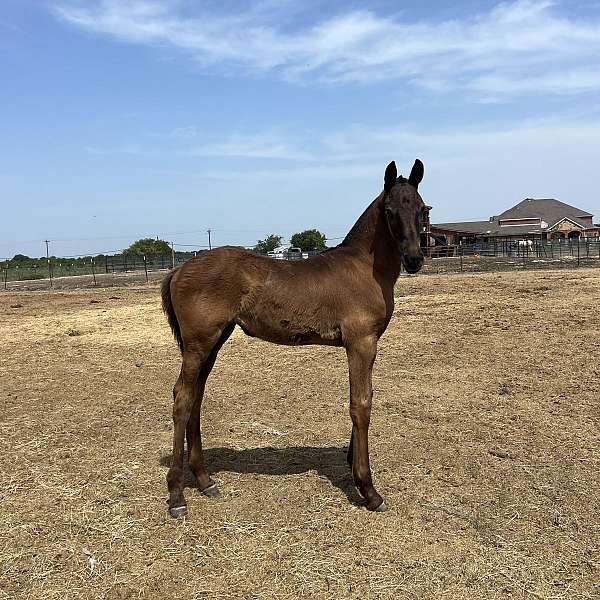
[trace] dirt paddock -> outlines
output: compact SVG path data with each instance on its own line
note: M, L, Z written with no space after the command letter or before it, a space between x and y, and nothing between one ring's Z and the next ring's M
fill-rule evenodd
M374 375L375 396L370 441L374 481L390 509L384 514L367 513L354 489L344 455L350 431L344 350L316 347L286 348L251 340L237 330L221 353L207 389L202 425L208 465L223 494L219 500L204 498L195 491L188 473L189 518L177 522L167 516L165 478L171 447L171 391L179 366L179 356L159 306L158 286L47 292L0 293L0 599L400 598L409 599L600 598L600 270L579 270L402 278L398 284L395 316L381 342Z

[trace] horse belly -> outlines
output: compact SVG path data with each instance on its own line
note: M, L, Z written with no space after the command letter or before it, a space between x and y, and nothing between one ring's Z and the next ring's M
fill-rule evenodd
M343 345L341 329L333 325L323 325L313 326L301 325L288 318L282 318L275 321L271 320L267 321L254 318L238 318L236 322L246 335L264 340L273 343L285 345L307 345L312 344L338 346Z

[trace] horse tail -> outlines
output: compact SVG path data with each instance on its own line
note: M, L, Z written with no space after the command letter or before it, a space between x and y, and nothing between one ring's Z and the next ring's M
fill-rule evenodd
M181 352L183 353L183 340L180 328L172 302L170 289L171 281L177 269L173 269L164 278L161 286L162 306L163 310L167 317L170 326Z

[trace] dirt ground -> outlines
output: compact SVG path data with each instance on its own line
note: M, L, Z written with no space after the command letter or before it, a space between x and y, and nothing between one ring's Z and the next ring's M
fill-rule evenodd
M396 313L381 343L374 375L375 394L370 443L375 483L390 509L384 514L367 513L352 485L344 454L350 430L344 350L316 347L286 348L250 339L237 330L222 351L208 386L203 423L207 462L223 494L216 500L200 496L188 475L189 518L178 522L167 516L165 479L171 448L171 389L179 368L179 355L160 309L157 285L119 289L0 293L0 599L392 598L411 599L600 598L600 270L525 272L401 278L397 286Z

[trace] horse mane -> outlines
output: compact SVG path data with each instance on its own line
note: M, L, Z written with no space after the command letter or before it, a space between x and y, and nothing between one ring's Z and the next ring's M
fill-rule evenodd
M348 233L340 245L341 246L349 246L355 239L360 239L371 231L374 231L376 218L375 218L374 213L377 209L383 196L383 192L367 207Z

